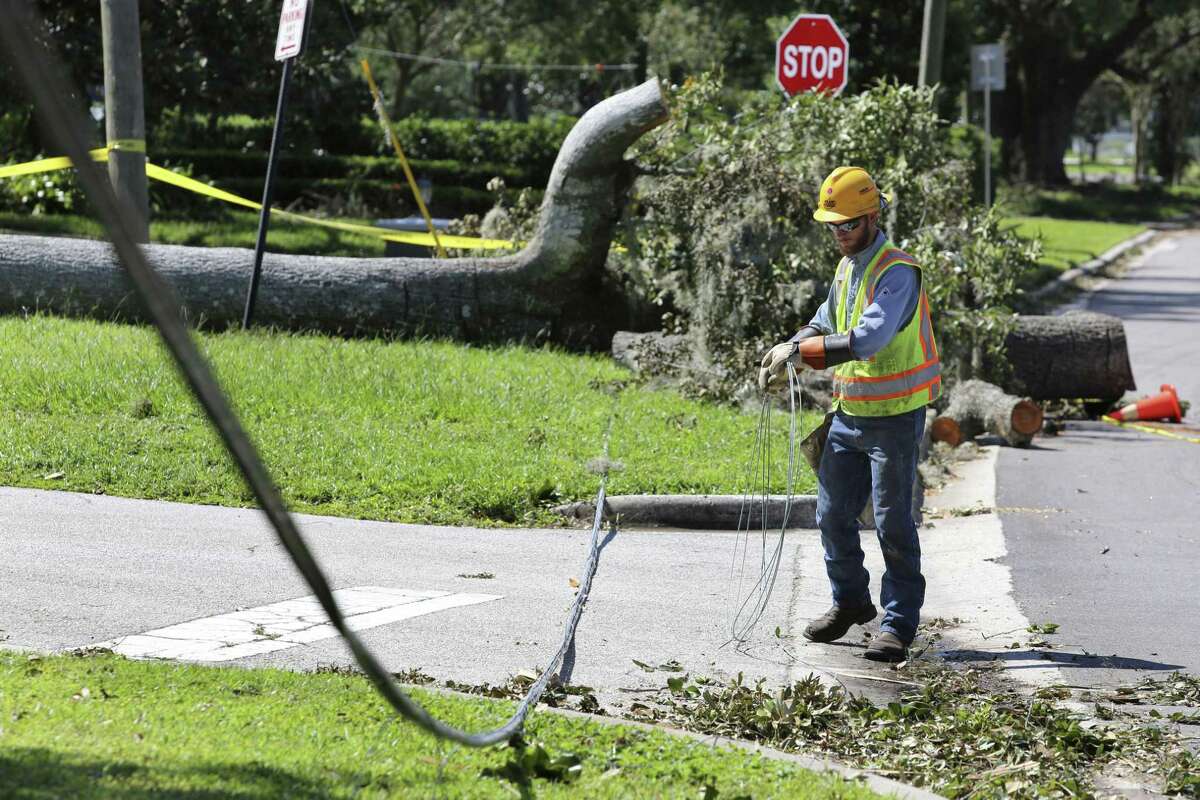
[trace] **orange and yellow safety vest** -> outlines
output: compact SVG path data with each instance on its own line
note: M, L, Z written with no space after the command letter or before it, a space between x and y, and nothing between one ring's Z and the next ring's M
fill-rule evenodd
M849 361L835 367L833 382L833 407L855 416L890 416L914 410L935 401L941 394L941 366L930 317L929 303L922 281L916 310L912 318L885 347L869 359ZM852 264L849 258L843 258L838 267L833 295L838 298L835 321L838 333L848 332L856 326L864 309L874 301L875 289L883 273L901 263L922 272L911 256L886 241L868 265L860 282L849 319L846 311Z

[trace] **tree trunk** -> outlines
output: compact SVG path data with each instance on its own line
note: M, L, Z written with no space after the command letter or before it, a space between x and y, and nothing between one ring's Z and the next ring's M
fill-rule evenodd
M982 381L972 380L955 384L947 410L932 423L931 438L935 441L945 441L953 447L984 432L995 434L1012 446L1027 446L1042 426L1042 411L1035 403L1007 394L999 387Z
M317 329L352 334L384 331L493 341L549 339L570 344L607 348L613 330L630 325L623 301L605 286L602 268L633 174L622 154L642 134L665 121L668 114L658 81L652 80L602 102L579 120L561 147L550 178L535 235L527 247L516 255L497 258L423 259L391 258L364 259L266 254L256 310L257 322L292 329ZM143 318L142 311L107 242L27 236L0 237L0 311L40 310L105 318ZM177 290L189 320L219 328L238 323L252 264L251 250L153 245L145 248L150 261Z
M1013 63L1005 90L993 97L1000 113L992 118L1006 141L1007 166L1021 181L1046 185L1062 185L1070 183L1062 162L1069 145L1076 108L1088 84L1079 85L1068 80L1070 73L1066 68L1067 52L1031 34L1015 43L1012 51Z
M1006 390L1038 400L1074 398L1114 401L1136 388L1130 366L1123 323L1118 317L1091 312L1070 312L1060 316L1021 316L1006 339L1006 355L1012 370L1012 378L1003 384Z
M1147 142L1148 124L1153 101L1152 88L1143 84L1125 81L1130 108L1131 131L1133 138L1134 163L1132 180L1135 185L1143 184L1148 176L1147 151Z
M1131 9L1113 9L1110 33L1096 37L1080 17L1087 11L1068 3L1042 3L1035 9L1024 3L997 4L997 11L1007 16L1007 30L1012 62L1007 74L1007 85L999 98L1001 106L998 122L1005 140L1006 168L1024 181L1052 185L1069 183L1061 161L1067 149L1076 108L1085 91L1105 69L1111 68L1157 18L1148 0L1141 0Z

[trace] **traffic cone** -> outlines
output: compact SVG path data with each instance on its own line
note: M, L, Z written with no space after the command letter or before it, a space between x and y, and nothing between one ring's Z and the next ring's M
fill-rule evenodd
M1182 410L1177 395L1175 387L1169 384L1162 384L1158 395L1141 399L1121 409L1106 415L1115 420L1122 421L1156 420L1163 419L1177 423L1182 421Z

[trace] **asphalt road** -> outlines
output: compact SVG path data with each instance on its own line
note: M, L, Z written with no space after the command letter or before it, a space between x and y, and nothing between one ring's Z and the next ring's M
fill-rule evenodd
M1150 671L1177 669L1200 672L1200 624L1197 620L1197 577L1200 573L1200 445L1094 422L1072 423L1060 436L1039 438L1029 451L1002 447L997 466L997 497L1014 589L1019 607L1032 622L1057 622L1060 631L1049 639L1065 650L1098 657L1056 657L1066 679L1075 684L1114 684L1135 681ZM1122 277L1108 281L1073 305L1123 318L1138 394L1156 394L1161 383L1174 383L1181 398L1193 401L1193 415L1200 415L1200 232L1179 232L1156 241ZM1200 426L1189 435L1200 437Z

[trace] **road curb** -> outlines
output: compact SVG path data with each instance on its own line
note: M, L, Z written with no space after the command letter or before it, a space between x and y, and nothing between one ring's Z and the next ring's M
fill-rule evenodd
M1031 300L1037 301L1042 300L1072 286L1079 279L1096 273L1113 263L1132 249L1143 246L1162 232L1152 228L1119 243L1095 258L1066 271L1050 282L1026 295Z
M745 512L750 530L764 526L761 501L751 502L741 495L662 495L640 494L607 497L605 515L623 525L712 530L737 530ZM771 495L765 499L766 526L772 528L816 528L816 495L793 495L789 507L786 495ZM595 517L595 503L580 501L556 507L553 511L575 520L590 521Z
M660 725L613 716L603 716L567 709L539 705L533 713L548 713L609 726L623 726L649 731L655 731L682 738L688 738L711 747L721 747L741 750L774 760L792 763L810 771L834 773L850 781L860 782L877 793L912 800L942 800L942 795L861 769L854 768L826 758L782 751L749 741L699 733L670 726ZM479 695L431 685L412 685L416 689L464 698L481 699Z

